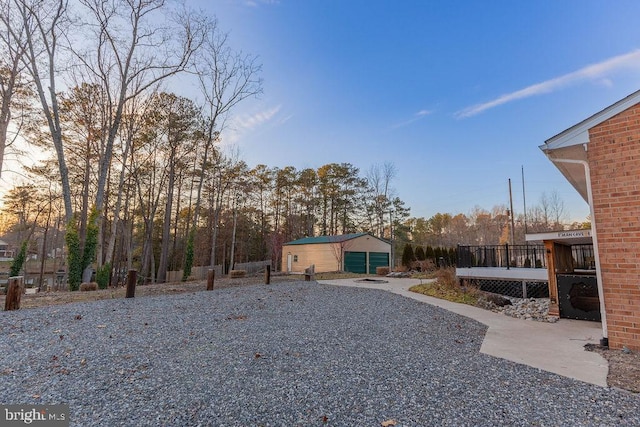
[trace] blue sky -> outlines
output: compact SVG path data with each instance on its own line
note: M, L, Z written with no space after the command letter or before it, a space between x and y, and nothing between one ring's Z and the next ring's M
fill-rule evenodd
M490 209L495 205L508 203L508 178L512 180L515 213L523 212L521 167L525 172L527 206L538 203L542 194L556 190L564 201L571 220L582 220L589 214L587 205L538 148L544 141L640 88L640 2L632 1L414 1L298 0L219 0L201 4L207 10L216 14L221 28L230 32L231 44L245 52L258 55L263 67L264 95L241 105L225 141L234 143L250 166L262 163L272 166L318 167L328 162L349 162L365 171L372 165L391 161L399 171L393 185L416 217L429 217L438 212L469 213L475 206Z
M640 1L546 0L532 1L306 0L191 0L189 4L217 16L220 28L228 32L232 47L257 56L263 67L264 93L239 105L223 141L238 148L243 159L252 167L260 163L273 167L315 168L330 162L355 164L364 174L372 165L392 162L398 172L393 184L398 196L408 204L414 217L429 217L437 213L469 213L476 206L488 209L508 202L508 178L512 180L515 212L523 212L521 168L525 171L527 207L538 203L543 192L558 191L572 220L583 220L588 214L588 206L538 148L544 141L640 88ZM185 82L182 87L169 88L191 97L194 89Z

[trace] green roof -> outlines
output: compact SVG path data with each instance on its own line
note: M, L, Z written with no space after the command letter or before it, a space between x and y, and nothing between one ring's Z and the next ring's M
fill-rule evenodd
M300 239L285 243L284 245L294 245L315 244L334 243L338 243L357 238L363 236L368 235L368 233L352 233L354 234L349 234L329 236L324 236L308 237Z

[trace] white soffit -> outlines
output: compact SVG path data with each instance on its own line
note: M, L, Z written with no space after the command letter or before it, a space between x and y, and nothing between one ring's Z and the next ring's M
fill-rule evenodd
M581 144L550 150L545 153L558 169L588 204L588 195L586 173L583 164L574 161L587 161L587 153L583 145ZM562 161L569 160L569 162Z

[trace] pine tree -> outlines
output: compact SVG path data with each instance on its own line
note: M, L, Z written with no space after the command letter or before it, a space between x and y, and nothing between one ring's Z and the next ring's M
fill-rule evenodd
M412 264L415 260L415 255L412 247L411 244L406 244L403 251L402 258L402 265L407 266L405 267L411 268Z

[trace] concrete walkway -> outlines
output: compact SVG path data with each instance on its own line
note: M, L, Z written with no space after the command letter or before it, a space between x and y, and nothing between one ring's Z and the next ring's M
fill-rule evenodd
M430 304L476 320L489 326L480 350L483 353L593 384L607 387L608 362L597 353L586 351L583 346L588 343L598 343L602 333L601 323L595 322L561 319L556 324L519 319L464 304L455 303L408 291L413 285L427 282L416 279L397 279L384 277L388 283L358 282L354 279L322 280L318 283L333 285L368 288L384 290Z

